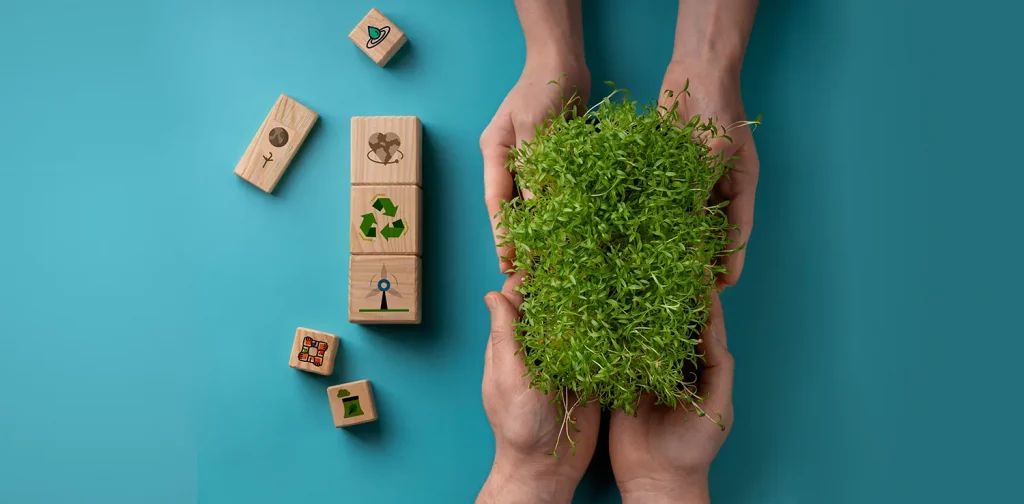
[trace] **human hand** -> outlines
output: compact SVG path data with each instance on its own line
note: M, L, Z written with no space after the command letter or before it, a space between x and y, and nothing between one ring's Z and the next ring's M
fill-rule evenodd
M559 111L574 92L579 97L578 104L585 108L590 92L590 74L583 55L582 24L579 0L517 0L516 4L526 38L527 52L526 63L518 81L509 92L480 138L480 146L483 158L486 207L491 220L501 271L507 273L511 271L514 252L512 246L501 246L500 213L501 202L511 200L516 191L513 175L506 166L510 149L534 138L536 125L542 124L547 118L550 111ZM547 84L561 76L560 86Z
M570 393L552 404L552 397L530 388L525 365L517 352L522 345L515 339L512 324L519 316L518 307L522 302L522 296L514 290L521 277L515 274L508 278L501 293L491 292L485 298L491 313L491 332L486 352L482 391L484 407L495 436L495 457L491 472L477 499L477 503L569 503L594 453L600 422L600 409L596 407L573 406L576 400ZM567 405L576 426L558 422L558 418L563 418ZM575 448L566 440L565 435L571 435ZM551 456L557 445L558 458Z
M725 211L730 223L738 227L730 231L730 239L734 248L747 245L754 222L754 202L759 170L759 159L742 100L740 86L740 71L758 0L680 0L673 56L663 79L661 103L667 107L678 100L681 120L686 121L698 113L704 122L711 117L720 128L725 127L732 142L720 137L709 141L713 153L724 152L726 157L738 156L728 177L722 177L714 189L712 203L729 200ZM722 260L728 271L719 277L717 282L719 290L737 283L743 268L746 253L744 247ZM675 95L669 98L664 95L667 89ZM688 87L689 94L681 93Z
M732 391L734 362L727 348L723 314L718 296L715 292L707 328L702 335L701 349L705 354L705 367L700 380L698 395L707 399L695 405L712 418L719 418L720 425L683 407L672 409L663 405L655 405L652 397L644 396L641 400L635 417L619 411L612 412L609 431L609 451L612 468L624 503L709 503L708 476L710 465L727 437L733 423Z

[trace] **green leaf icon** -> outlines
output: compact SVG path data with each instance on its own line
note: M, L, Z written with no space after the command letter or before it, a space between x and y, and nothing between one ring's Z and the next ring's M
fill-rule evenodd
M346 389L340 389L337 393L337 397L340 398L346 397L352 394Z
M371 39L375 39L379 38L381 33L379 29L375 27L371 26L368 26L368 33Z
M360 406L359 397L351 397L343 399L344 409L344 418L349 418L363 415L364 413Z

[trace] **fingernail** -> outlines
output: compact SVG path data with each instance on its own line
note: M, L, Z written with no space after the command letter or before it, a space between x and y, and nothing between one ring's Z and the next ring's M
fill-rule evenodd
M495 306L495 301L492 295L491 294L487 294L486 296L485 294L485 302L488 307L488 308L493 310Z

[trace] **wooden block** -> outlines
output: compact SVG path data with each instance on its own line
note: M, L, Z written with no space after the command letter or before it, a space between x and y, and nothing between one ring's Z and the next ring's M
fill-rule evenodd
M406 34L377 9L373 8L369 12L349 34L349 38L378 65L383 67L406 42Z
M235 168L234 173L267 193L271 193L318 118L318 114L282 93Z
M420 324L421 287L420 266L420 257L412 256L353 255L350 259L349 280L349 322L364 324Z
M290 356L289 365L294 368L309 372L328 376L333 373L335 360L340 340L336 335L299 327L296 331Z
M351 192L350 231L350 253L357 254L421 255L420 210L421 188L411 186L353 186Z
M327 391L332 416L336 427L340 428L375 421L379 418L374 403L371 384L369 380L360 381L329 387Z
M419 118L412 116L374 116L370 117L353 117L351 121L351 184L356 185L421 185L421 141L422 127Z

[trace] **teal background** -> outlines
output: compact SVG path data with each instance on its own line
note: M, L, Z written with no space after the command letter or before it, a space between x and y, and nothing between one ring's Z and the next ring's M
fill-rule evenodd
M494 441L481 407L479 387L488 319L481 297L499 285L484 208L478 136L520 71L525 51L512 2L441 1L31 1L1 0L0 22L0 503L470 502L488 472ZM1020 452L1020 213L1020 5L989 1L765 0L760 7L743 74L746 109L766 118L756 134L762 165L755 227L742 282L725 296L731 347L737 361L736 426L713 468L710 487L716 503L793 503L1019 502ZM346 318L349 116L417 114L424 123L425 255L423 325L377 329L350 325ZM671 50L674 2L601 2L586 4L587 56L596 82L611 79L643 98L654 97ZM277 96L284 91L320 113L319 123L274 195L266 196L230 173ZM408 33L410 42L386 69L377 68L346 37L371 5L380 8ZM337 333L344 343L333 379L298 372L285 365L294 327L303 325ZM373 379L381 420L356 429L334 430L323 391L328 385L364 378ZM577 502L618 502L606 457L598 456L577 495Z

